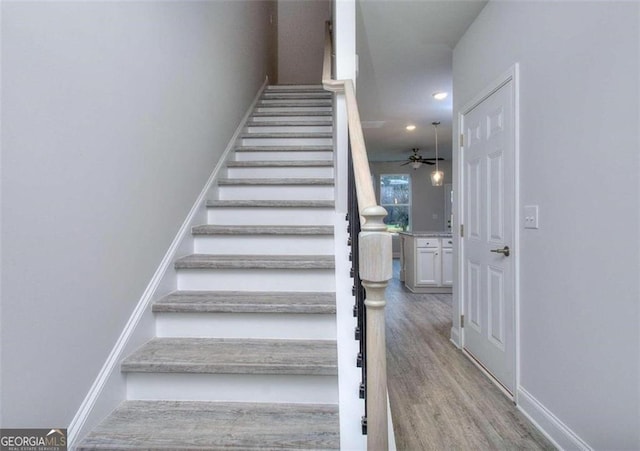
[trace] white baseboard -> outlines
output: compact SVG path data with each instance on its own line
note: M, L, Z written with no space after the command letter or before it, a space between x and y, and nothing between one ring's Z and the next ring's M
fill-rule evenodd
M451 328L450 337L450 341L459 349L461 349L460 330L457 328L453 327Z
M206 217L206 198L232 150L262 93L268 84L268 79L265 80L248 109L210 176L153 276L146 288L102 368L71 422L68 428L68 441L69 449L73 449L76 441L80 439L80 435L105 388L114 375L119 374L119 364L133 339L135 333L149 309L151 302L165 294L168 278L176 277L172 275L173 263L181 248L185 247L185 242L192 240L190 232L197 217ZM119 387L118 393L125 393L125 387ZM119 384L125 384L123 377L117 379ZM112 392L108 397L113 398ZM114 398L109 400L114 403Z
M393 421L391 409L388 394L387 397L387 401L388 423L388 451L397 451L397 448L395 438L395 429Z
M517 394L517 407L559 450L573 450L577 449L584 450L592 450L592 448L552 413L541 403L523 388L519 386Z

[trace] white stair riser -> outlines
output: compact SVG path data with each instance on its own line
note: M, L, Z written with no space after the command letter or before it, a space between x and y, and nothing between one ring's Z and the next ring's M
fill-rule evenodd
M235 207L231 208L221 207L207 209L208 223L216 225L329 225L334 225L334 214L333 210L326 208L282 208L278 207L252 208Z
M231 167L227 168L227 178L292 178L333 178L333 167L329 166L321 167L306 166L302 167L290 166L272 167L251 166L253 167Z
M333 161L333 150L302 151L286 150L272 151L267 150L261 151L235 151L235 161L281 161L285 160L294 161L315 161L319 160L324 161Z
M246 131L249 133L328 133L332 132L332 127L330 123L326 125L298 125L292 126L288 125L272 126L254 126L252 125L247 127Z
M263 138L243 137L241 140L241 146L320 146L331 146L332 142L332 138Z
M310 98L312 99L304 98L288 97L284 99L278 98L264 98L259 102L258 107L266 106L264 107L285 105L289 106L293 105L302 107L309 106L332 106L332 99L314 98Z
M191 269L182 269L177 271L177 290L198 290L209 291L222 290L245 291L276 291L331 292L335 291L335 277L333 269L219 269L212 270Z
M194 252L198 254L221 254L260 255L278 254L285 255L331 255L335 252L333 236L329 235L241 235L196 235L194 243Z
M331 112L332 108L331 106L311 107L286 107L270 106L268 107L264 106L260 106L256 108L256 112L267 113L273 113L284 112L299 113L303 114L306 112Z
M157 399L203 401L301 403L334 404L338 402L338 385L336 376L257 375L234 374L136 373L127 373L127 400L153 400Z
M297 185L293 186L285 185L224 185L218 187L218 199L221 200L330 200L334 199L334 187L331 185Z
M332 124L331 116L279 116L253 116L251 119L256 122L276 122L287 121L305 123L303 122L320 121L327 121L328 125Z
M161 337L233 338L270 339L298 339L321 340L336 340L335 315L327 314L248 313L156 313L156 336Z

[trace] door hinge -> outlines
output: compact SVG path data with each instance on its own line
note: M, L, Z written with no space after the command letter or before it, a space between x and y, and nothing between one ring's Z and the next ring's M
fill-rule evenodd
M460 137L459 146L462 147L464 146L464 136L461 132Z
M462 223L460 226L460 237L464 237L464 226Z
M463 328L464 326L464 314L460 315L460 327Z

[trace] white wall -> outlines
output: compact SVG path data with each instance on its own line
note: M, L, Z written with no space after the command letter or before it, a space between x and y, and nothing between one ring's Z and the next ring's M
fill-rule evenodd
M324 47L324 39L325 21L331 20L331 0L307 0L303 1L287 0L278 0L278 84L320 84L322 76L322 67Z
M637 2L490 2L454 50L454 113L515 62L520 62L521 88L520 118L521 124L520 155L521 205L534 204L540 205L540 230L521 230L520 385L539 405L529 403L529 414L540 415L542 406L559 420L547 429L561 446L572 446L569 430L594 449L640 449L640 390L639 283L640 264L639 241L639 79L640 7Z
M268 20L274 6L272 2L6 2L2 3L2 289L2 331L1 398L3 427L66 427L79 406L178 229L273 63L269 61L272 27Z

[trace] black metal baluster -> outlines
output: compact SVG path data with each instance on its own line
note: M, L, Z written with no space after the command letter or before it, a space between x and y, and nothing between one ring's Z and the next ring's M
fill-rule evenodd
M357 318L357 324L355 332L355 339L359 340L359 351L356 361L357 366L361 368L362 379L359 389L359 396L364 399L365 409L362 419L362 433L366 435L366 421L367 409L366 386L366 310L364 305L365 295L365 291L359 276L359 262L358 241L360 229L360 218L357 200L353 167L351 156L351 150L349 146L348 170L349 174L348 185L348 212L347 216L349 233L349 243L351 246L351 261L352 265L350 274L354 281L352 292L355 297L354 314Z

